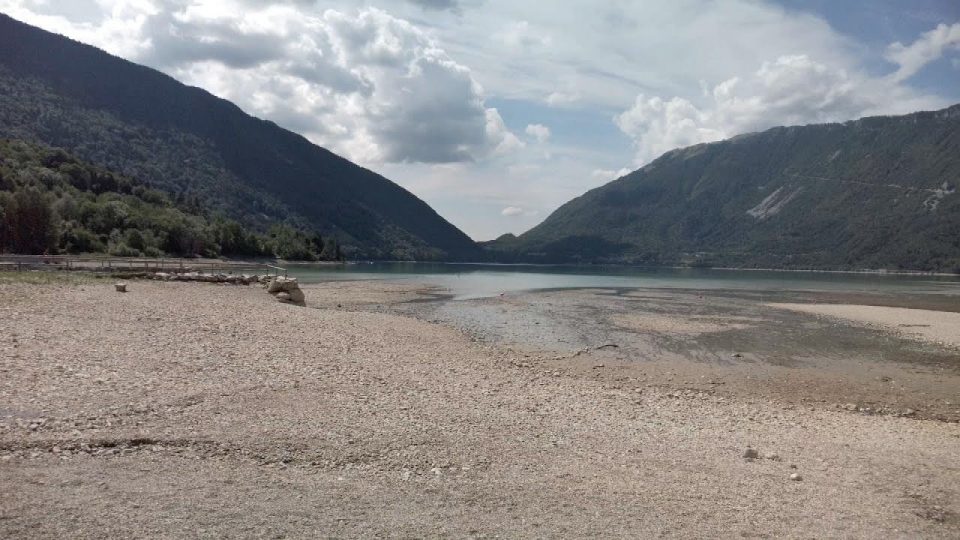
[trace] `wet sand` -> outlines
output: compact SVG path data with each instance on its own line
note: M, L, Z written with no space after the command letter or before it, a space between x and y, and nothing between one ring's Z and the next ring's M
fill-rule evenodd
M773 307L838 318L880 327L885 330L893 332L900 336L929 342L934 344L960 348L960 313L930 310L866 305L832 304L768 304Z
M954 414L945 397L958 395L957 354L876 329L765 306L769 298L681 291L558 291L461 302L442 301L443 292L424 286L377 283L306 286L307 309L278 303L258 288L185 283L131 282L127 295L113 292L112 284L0 285L0 532L3 537L495 537L956 537L960 532L960 424L924 418ZM843 408L856 392L884 403L885 412ZM930 408L911 414L900 409L918 388ZM747 447L758 450L760 459L744 459Z

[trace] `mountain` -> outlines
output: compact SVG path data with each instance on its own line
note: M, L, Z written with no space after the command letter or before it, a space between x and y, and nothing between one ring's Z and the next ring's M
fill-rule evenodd
M485 244L489 257L502 261L608 263L789 268L914 270L960 272L960 104L943 110L892 117L873 117L837 124L783 127L668 152L645 167L566 203L539 225L524 234Z
M37 29L0 13L0 136L62 148L85 160L141 181L150 187L168 192L177 200L200 199L208 207L263 231L279 222L339 239L347 257L390 259L456 259L473 257L477 252L476 244L417 197L381 176L356 165L272 123L249 116L234 105L197 88L188 87L159 72L115 57L98 49Z

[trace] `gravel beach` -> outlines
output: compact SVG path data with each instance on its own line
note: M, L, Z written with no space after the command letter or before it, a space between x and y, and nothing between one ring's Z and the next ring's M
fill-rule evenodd
M304 287L308 307L280 304L258 287L131 281L126 294L114 292L113 283L0 284L0 538L193 537L315 538L320 537L624 537L957 538L960 534L960 424L901 414L880 414L791 398L768 385L763 392L725 390L750 387L750 363L740 367L687 362L668 373L662 362L681 354L660 340L663 359L627 366L623 343L604 349L504 343L445 320L444 303L404 303L436 292L375 282ZM615 315L625 331L719 340L726 326L741 332L767 311L730 319L702 318L694 330L678 328L677 318ZM960 387L955 365L939 372L938 400ZM514 298L479 301L477 310L531 309ZM787 387L809 383L785 365L769 367ZM892 400L934 376L922 372L890 392ZM707 379L724 376L730 384L709 386ZM561 295L538 300L560 303Z

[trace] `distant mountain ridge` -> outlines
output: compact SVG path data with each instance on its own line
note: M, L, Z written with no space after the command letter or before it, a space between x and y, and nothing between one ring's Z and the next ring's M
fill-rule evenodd
M121 172L170 193L202 198L217 210L260 228L282 221L339 238L348 257L390 259L462 259L477 257L476 244L417 197L390 181L269 122L249 116L234 105L195 87L188 87L155 70L116 58L98 49L40 30L0 14L0 135L64 148L91 162Z
M484 244L489 257L500 261L554 263L621 263L630 264L840 269L880 269L960 272L960 104L939 111L862 119L843 123L779 128L668 152L643 168L567 202L535 228L515 238L506 237Z

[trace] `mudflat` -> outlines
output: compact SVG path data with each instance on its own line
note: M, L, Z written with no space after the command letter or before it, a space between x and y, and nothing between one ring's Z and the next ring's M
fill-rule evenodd
M956 538L960 531L960 426L956 422L960 360L950 347L908 339L889 331L765 305L811 300L685 291L556 291L452 303L427 287L373 282L306 286L307 308L281 304L257 287L134 281L124 295L108 283L0 284L0 536L9 537L415 537L430 536L479 537L712 537L719 536Z
M770 304L774 307L838 318L882 327L896 332L900 335L960 349L960 313L921 309L881 306L837 304Z

